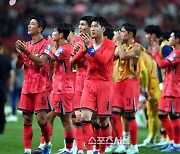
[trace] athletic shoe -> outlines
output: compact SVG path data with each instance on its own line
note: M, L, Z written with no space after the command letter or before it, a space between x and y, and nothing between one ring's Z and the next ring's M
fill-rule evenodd
M132 145L128 148L130 149L127 149L127 154L138 154L139 153L138 146L136 145Z
M139 144L138 147L155 147L156 145L156 143L154 142L147 142L145 143Z
M147 143L150 142L151 139L149 135L148 137L146 137L143 141L143 143Z
M87 150L87 154L93 154L93 150Z
M6 116L6 121L9 122L18 122L18 119L16 115L11 115L7 117Z
M83 150L79 150L78 153L79 154L83 154Z
M37 148L33 150L32 149L31 154L42 154L43 152L44 151L40 148Z
M169 144L169 139L161 137L159 141L160 142L155 145L159 146L164 145L166 144Z
M99 152L100 151L95 148L93 148L93 154L98 154Z
M166 149L169 145L170 144L165 144L167 145L164 145L154 148L154 150L162 150Z
M114 144L111 145L106 147L105 152L108 153L109 153L115 150L115 149L118 147Z
M180 152L180 148L178 147L177 149L173 144L169 144L169 146L165 149L160 151L163 152Z
M44 149L43 154L51 154L52 146L52 144L48 145L46 145Z
M67 149L65 147L60 149L59 148L58 152L61 152Z
M116 149L113 151L116 153L125 153L126 151L126 149L124 145L122 144L118 144Z
M73 153L72 149L68 150L70 149L64 148L64 150L60 152L56 153L59 154L73 154Z

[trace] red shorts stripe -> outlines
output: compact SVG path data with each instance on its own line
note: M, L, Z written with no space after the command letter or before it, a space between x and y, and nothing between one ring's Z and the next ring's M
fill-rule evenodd
M71 94L67 93L69 94L55 94L51 93L51 95L50 99L56 114L57 115L64 115L68 113L71 113L73 109L73 98L74 94L70 93Z
M158 110L168 113L173 113L171 114L180 113L180 97L172 97L162 96L158 107Z

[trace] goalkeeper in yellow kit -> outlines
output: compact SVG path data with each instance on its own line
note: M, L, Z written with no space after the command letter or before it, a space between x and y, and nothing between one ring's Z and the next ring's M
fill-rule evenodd
M149 147L154 146L155 140L156 137L160 129L160 122L158 118L158 104L161 96L161 92L159 88L159 84L158 73L157 65L154 59L145 51L143 51L140 56L137 68L137 72L140 84L141 84L141 93L145 96L147 100L146 102L148 121L148 126L149 134L148 141L142 144L141 146L145 146Z

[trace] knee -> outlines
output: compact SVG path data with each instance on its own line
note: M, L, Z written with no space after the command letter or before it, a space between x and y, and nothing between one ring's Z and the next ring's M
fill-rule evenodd
M128 122L135 120L135 116L127 116L126 118Z
M24 125L32 125L32 119L33 121L32 115L24 115Z
M81 120L84 121L91 121L92 113L86 112L87 111L82 111L81 116Z
M80 113L75 113L76 117L76 122L81 122L81 113L79 112Z
M70 118L62 119L61 117L61 120L63 127L71 127L72 125L72 119Z
M43 117L39 117L37 121L39 126L42 127L44 127L47 123L47 119L46 118L42 116Z
M100 123L101 127L107 126L109 123L109 118L107 117L105 118L98 118L100 119Z

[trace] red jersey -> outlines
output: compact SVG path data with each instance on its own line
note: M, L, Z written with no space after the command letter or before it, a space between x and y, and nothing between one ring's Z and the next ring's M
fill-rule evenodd
M96 53L92 56L89 55L89 53L87 57L88 61L87 78L89 80L99 80L108 81L112 80L112 75L114 64L113 59L114 61L114 56L115 44L114 42L106 38L105 37L103 44L98 48Z
M166 72L164 83L164 85L162 95L165 96L180 97L180 50L175 50L177 51L173 51L168 57L166 57L164 61L157 52L155 55L156 60L158 64L159 66L160 64L160 68L165 68Z
M58 61L55 62L53 76L53 83L52 85L53 89L52 93L57 94L63 93L61 94L70 93L74 93L74 75L71 69L71 66L69 61L70 59L70 57L73 51L73 49L72 45L68 44L64 44L64 45L59 47L56 51L54 55L57 57Z
M50 82L50 78L48 78L48 77L50 73L50 68L48 60L44 65L40 67L37 65L24 54L22 54L22 56L24 63L24 80L22 88L22 94L31 94L43 92L47 90L51 86ZM43 54L48 54L50 51L50 44L48 40L44 39L40 40L40 41L33 44L32 45L30 41L26 42L26 47L28 51L29 52L34 55L39 56L40 56Z
M84 84L82 84L82 78L84 81L85 76L86 78L87 66L87 58L86 60L85 56L83 57L76 62L75 63L73 58L72 57L72 62L77 64L77 70L76 74L75 89L77 91L82 92ZM77 36L73 41L73 45L78 42L82 45L81 46L78 52L83 52L84 47L84 43L81 36Z

